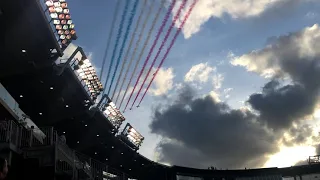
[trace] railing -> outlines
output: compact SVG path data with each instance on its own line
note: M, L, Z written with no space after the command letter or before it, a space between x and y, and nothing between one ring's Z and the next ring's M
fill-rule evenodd
M104 179L121 180L125 177L125 174L121 172L114 169L110 168L105 164L100 162L70 148L63 142L59 138L56 131L51 127L44 128L38 129L27 129L13 121L0 121L0 142L10 143L14 145L22 150L28 150L31 148L47 147L54 146L56 147L56 156L55 163L56 171L70 174L74 177L85 177L85 179L93 179L102 180Z
M310 156L308 160L308 163L311 164L320 164L320 155L315 155L317 156Z

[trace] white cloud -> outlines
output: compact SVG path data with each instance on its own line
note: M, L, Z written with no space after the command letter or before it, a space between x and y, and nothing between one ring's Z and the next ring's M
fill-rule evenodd
M212 77L213 83L213 85L215 89L220 89L222 85L223 79L224 81L224 76L221 74L216 74Z
M320 57L320 27L316 24L311 27L308 27L299 32L290 34L286 36L282 36L278 38L279 40L273 44L266 47L264 49L252 51L251 53L245 54L241 56L231 58L231 64L235 66L241 66L245 67L248 71L255 72L267 78L272 76L281 74L281 63L291 61L297 58L306 60L307 61L315 57ZM285 59L281 59L278 57L288 57Z
M218 92L214 91L210 91L209 95L217 102L221 102L220 98L220 94Z
M216 71L216 68L214 67L209 66L208 63L202 63L195 65L191 67L191 68L185 76L184 81L187 82L194 82L196 81L204 83L208 81L209 77L212 72Z
M223 90L223 94L224 93L226 99L230 98L230 94L229 94L231 90L232 92L233 88L227 88Z
M318 17L320 15L316 12L313 12L312 11L308 12L305 16L305 18L310 19L314 19Z
M158 73L153 83L154 83L154 88L151 88L149 91L152 95L157 96L165 94L170 90L173 88L173 79L174 77L173 68L169 68L165 69L166 68L161 68L158 72Z
M192 12L183 29L183 33L185 38L190 38L194 34L198 32L203 24L213 17L222 18L225 14L229 15L232 19L240 19L253 17L258 16L265 12L267 10L280 4L292 2L292 0L199 0ZM193 1L189 1L187 5L181 14L180 18L178 23L176 23L176 27L178 27L182 21L189 7ZM173 14L177 14L176 13L183 0L178 0L178 2L175 6L173 10ZM299 2L309 1L311 0L299 0Z

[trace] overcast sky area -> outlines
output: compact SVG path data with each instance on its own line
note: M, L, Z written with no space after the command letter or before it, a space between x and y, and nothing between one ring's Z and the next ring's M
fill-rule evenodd
M269 167L276 166L280 167L306 163L307 158L320 152L320 101L319 97L320 85L320 26L320 1L316 0L199 0L171 51L155 79L140 107L125 111L126 121L132 124L145 138L139 153L153 160L165 164L204 168L211 166L224 169ZM101 66L107 43L110 28L116 4L115 0L102 1L68 0L71 14L76 27L78 38L73 44L82 46L95 65L97 72L101 72ZM146 9L154 7L154 12L147 24L141 41L145 40L156 10L163 6L147 49L149 50L171 1L167 1L162 5L160 0L147 0ZM114 34L112 38L102 81L104 83L121 18L119 14L116 22ZM143 8L143 4L141 0L134 18L127 43L132 36L135 43L141 30L141 23L136 35L131 35L139 14ZM183 0L178 0L165 27L165 33L168 29ZM193 0L188 0L173 30L174 33L181 22ZM125 0L120 0L120 13L124 10ZM146 57L145 53L138 68L139 72ZM161 34L157 49L165 34ZM126 42L124 53L129 48ZM134 52L132 47L128 57ZM124 28L129 23L125 20ZM132 0L129 9L134 5ZM170 45L166 44L164 50ZM141 45L136 49L141 50ZM164 51L159 56L163 57Z

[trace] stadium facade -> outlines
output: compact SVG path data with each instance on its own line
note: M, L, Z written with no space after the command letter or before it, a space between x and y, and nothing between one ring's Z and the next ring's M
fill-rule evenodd
M223 180L279 180L285 178L290 178L294 180L318 179L320 171L319 157L313 158L309 165L284 168L277 168L230 170L211 170L198 169L176 166L167 166L151 161L137 152L143 141L144 137L128 123L123 130L119 129L126 120L108 96L101 94L103 87L90 61L81 47L71 48L70 43L78 37L65 0L48 1L30 0L2 0L0 4L1 37L0 48L1 55L0 66L0 156L5 157L10 165L8 179L105 179L111 179L126 180L130 179L147 180L180 180L184 179ZM63 59L66 51L73 52Z

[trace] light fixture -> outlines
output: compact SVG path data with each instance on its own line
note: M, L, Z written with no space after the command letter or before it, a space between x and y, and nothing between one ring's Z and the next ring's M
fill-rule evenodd
M65 0L58 0L61 2L65 2Z
M65 15L63 14L59 14L59 19L62 19L60 20L65 19Z
M51 87L50 86L50 90L53 90L55 88Z
M61 7L63 8L67 8L67 3L61 3Z
M71 25L72 24L72 20L68 20L67 23L67 24Z
M99 137L99 134L97 134L97 137Z
M125 153L122 152L121 154L123 155Z
M56 12L55 8L53 7L49 7L49 12L52 13Z
M63 39L61 40L65 39L65 35L62 34L60 37L60 39Z
M56 26L57 31L58 30L62 29L62 25L58 24Z
M79 141L77 141L77 144L79 144Z
M55 20L54 19L53 24L58 25L60 24L60 20Z
M87 127L87 124L85 124L85 127Z
M144 166L144 164L141 165Z
M136 159L133 160L136 162Z
M51 13L50 16L53 20L54 19L58 17L58 14L56 13Z
M20 98L24 97L22 96L24 95L20 95Z
M131 171L131 169L128 170Z
M66 108L70 107L68 106L70 105L65 105Z
M63 9L63 13L65 14L69 14L69 9L65 8L67 9Z
M97 155L97 152L95 152L95 155Z
M112 146L112 149L114 149L114 146Z
M61 13L63 10L64 9L60 7L56 7L55 10L57 13Z
M122 167L122 165L119 166Z
M108 158L106 158L106 161L108 161Z
M26 50L24 49L21 50L23 51L21 52L26 53Z
M52 0L47 0L46 3L47 6L50 7L48 6L53 6L54 5Z
M59 2L55 2L52 4L56 7L60 7L61 5L61 3Z
M40 115L42 115L41 111L39 114Z
M70 24L69 28L70 26L70 29L74 29L75 25L74 24Z
M65 134L65 132L62 133Z

